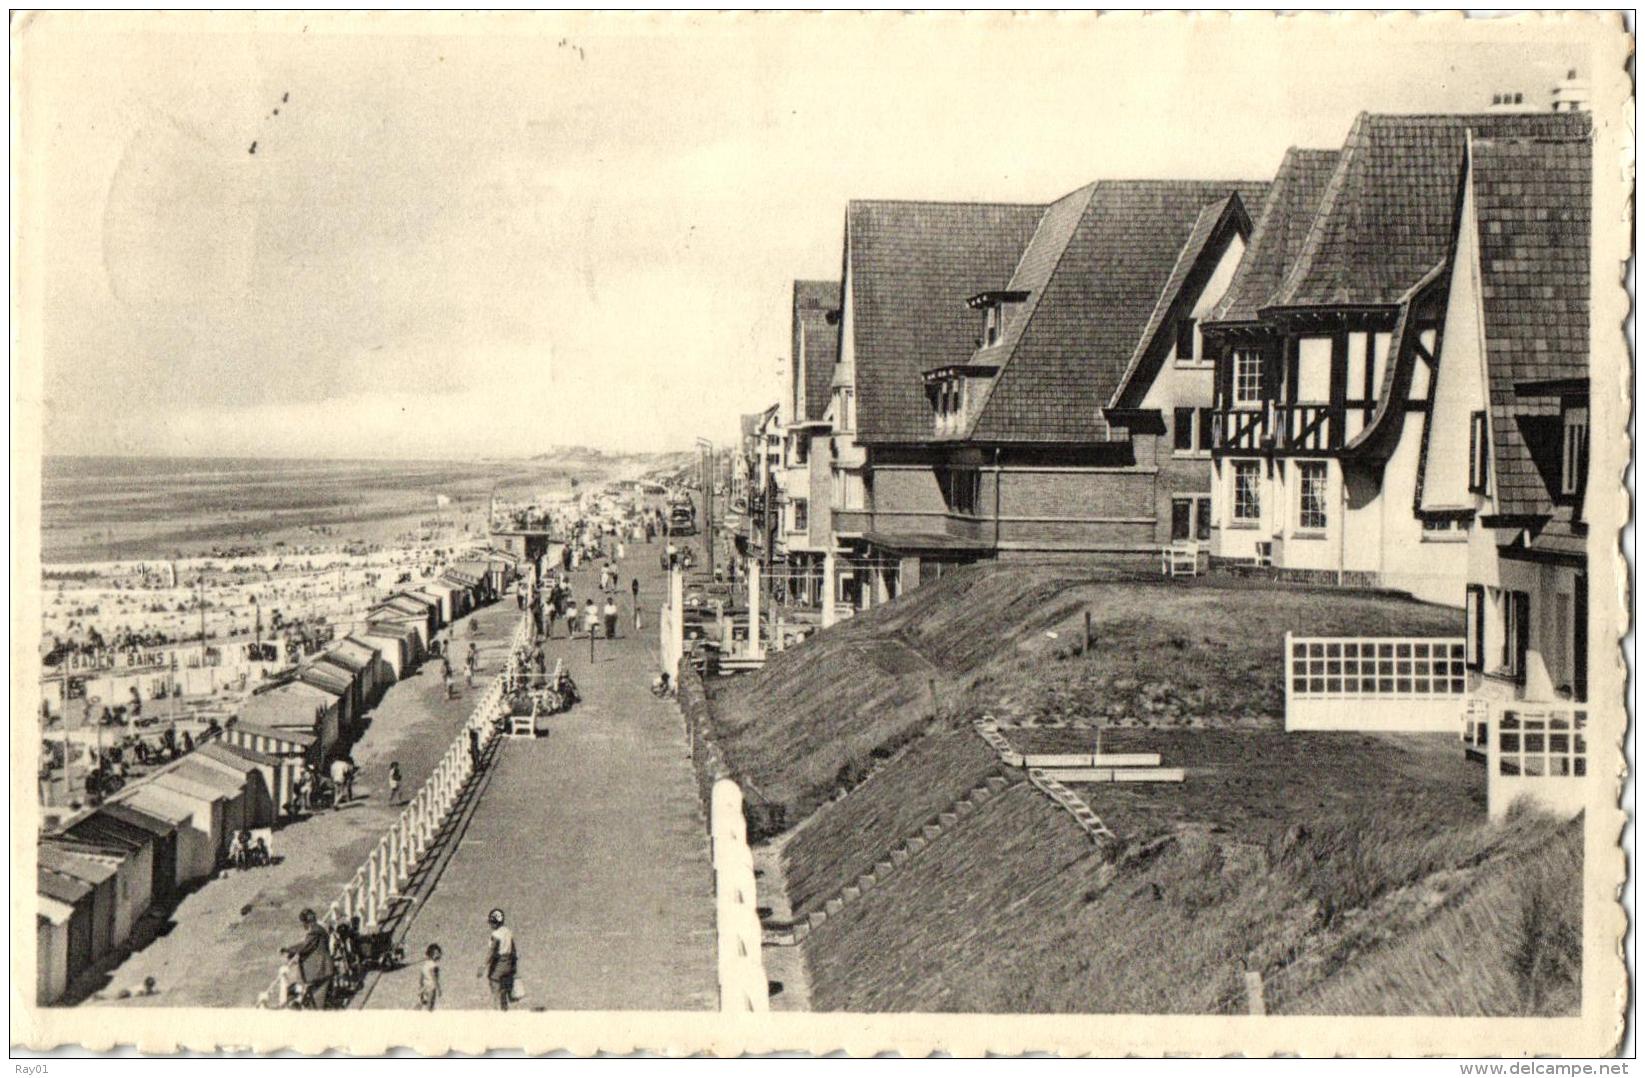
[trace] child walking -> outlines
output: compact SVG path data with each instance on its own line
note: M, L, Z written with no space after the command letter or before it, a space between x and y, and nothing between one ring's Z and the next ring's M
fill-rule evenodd
M437 1001L441 993L440 966L442 951L438 944L430 944L426 949L424 962L421 967L419 989L419 1008L431 1012L435 1010Z

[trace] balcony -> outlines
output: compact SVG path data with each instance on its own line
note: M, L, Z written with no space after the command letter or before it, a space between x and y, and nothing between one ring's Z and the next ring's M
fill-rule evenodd
M1342 448L1343 408L1319 403L1285 403L1269 401L1260 406L1246 406L1220 410L1214 414L1214 444L1219 451L1334 451Z
M834 508L833 513L833 530L836 535L847 536L859 536L873 528L873 514L867 509L854 509Z

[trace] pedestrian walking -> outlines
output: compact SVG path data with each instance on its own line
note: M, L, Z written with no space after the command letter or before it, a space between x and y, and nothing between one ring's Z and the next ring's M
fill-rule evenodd
M476 671L477 657L475 653L471 650L465 659L465 675L467 687L472 688L474 684L474 676Z
M430 943L425 952L425 960L421 967L419 987L419 1009L431 1012L435 1010L438 999L441 993L440 962L443 956L442 950L438 944Z
M468 729L468 743L471 763L471 767L477 768L479 764L481 746L479 731L477 727L471 725Z
M388 770L388 798L390 805L399 803L402 778L400 767L397 761L392 761Z
M586 600L583 614L585 630L589 637L593 638L598 627L598 613L592 598Z
M492 909L487 918L491 929L486 958L477 976L484 976L489 982L495 1006L498 1010L507 1011L513 997L518 966L517 948L512 932L505 924L505 917L502 909Z
M341 756L332 761L330 768L330 775L334 793L334 807L340 807L348 798L346 787L349 769L346 760Z
M607 639L615 639L617 634L618 609L612 595L608 593L606 597L603 609L605 635Z
M442 675L446 698L451 699L455 693L455 685L449 657L442 655L441 659Z
M303 909L298 917L304 931L303 940L288 949L294 955L298 978L305 1000L321 1010L327 1007L334 971L328 934L318 921L313 909Z

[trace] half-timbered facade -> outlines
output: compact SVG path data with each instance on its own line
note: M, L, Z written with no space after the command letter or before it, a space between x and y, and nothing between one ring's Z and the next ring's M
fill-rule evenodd
M1307 578L1402 589L1426 599L1455 604L1466 567L1469 520L1420 509L1417 481L1419 455L1429 415L1450 277L1446 272L1465 140L1471 130L1482 137L1557 137L1586 133L1584 114L1360 115L1339 154L1293 151L1258 221L1249 257L1205 329L1217 374L1212 456L1216 487L1213 556Z

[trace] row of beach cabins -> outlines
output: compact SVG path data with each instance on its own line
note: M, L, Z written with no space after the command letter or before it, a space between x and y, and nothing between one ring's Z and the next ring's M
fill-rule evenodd
M413 670L437 648L441 632L453 622L504 593L517 569L512 555L489 551L482 556L453 564L434 579L393 594L371 608L363 624L253 693L217 736L116 793L102 804L66 816L47 814L37 846L37 1002L56 1003L83 986L83 980L144 941L144 915L164 913L190 889L215 876L227 860L230 844L240 831L269 833L293 811L296 779L307 768L323 769L363 733L368 712L390 685Z

